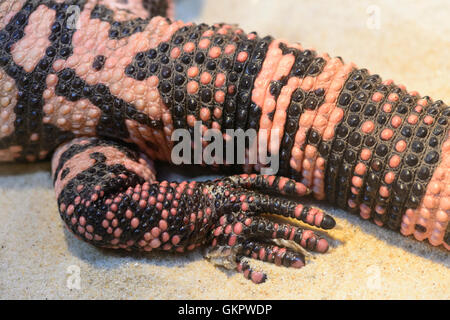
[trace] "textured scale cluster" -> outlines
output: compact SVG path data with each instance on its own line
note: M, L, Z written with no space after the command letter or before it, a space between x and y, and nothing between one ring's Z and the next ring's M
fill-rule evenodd
M160 90L164 104L170 108L173 118L174 128L193 128L195 120L201 120L205 128L225 129L250 128L258 129L257 120L259 109L253 106L253 113L247 124L247 115L250 102L252 84L260 69L271 38L259 39L255 33L248 36L240 30L227 25L215 25L211 27L205 24L185 26L179 29L172 37L170 42L162 42L155 48L137 54L130 65L126 69L126 74L138 80L143 80L153 75L158 77Z
M0 5L0 161L32 161L46 159L53 153L52 170L60 214L69 229L80 238L98 246L148 251L155 249L184 253L201 245L209 246L208 258L215 263L238 270L257 284L266 280L266 274L251 268L248 257L291 267L303 267L305 256L285 243L291 243L322 253L328 250L328 241L314 232L289 223L274 223L265 213L283 216L325 229L334 228L335 221L319 209L303 206L299 197L309 194L328 201L377 224L450 249L450 156L449 124L450 106L406 89L343 60L270 37L262 37L227 24L195 24L172 20L172 2L163 0L96 1L92 0L24 1L5 0ZM272 130L279 130L279 137L270 141L265 151L280 158L277 176L246 174L205 182L157 182L152 160L170 161L172 146L171 135L175 129L187 129L193 135L196 121L202 121L202 132L213 128L226 136L226 129L256 130L259 139ZM235 173L259 171L264 164L221 166Z
M426 190L426 186L440 159L440 150L447 135L448 119L450 108L440 101L433 103L427 97L421 98L414 94L410 94L389 82L381 83L379 76L370 76L366 70L357 70L351 74L338 100L338 105L346 110L345 118L336 129L336 138L333 143L322 147L324 158L328 158L325 153L331 154L327 171L327 192L330 201L345 209L360 210L363 218L372 217L378 225L387 224L389 228L396 230L400 227L406 208L417 208ZM420 224L414 227L419 231L425 231L426 227Z
M68 228L79 237L98 246L131 250L151 251L155 249L177 252L189 251L208 243L212 250L209 255L228 252L225 256L228 262L236 267L245 262L244 257L254 257L253 252L258 248L258 259L294 267L302 267L305 263L304 255L291 249L274 246L267 239L279 239L290 240L307 249L323 253L328 250L328 241L312 231L284 223L275 223L259 214L268 212L294 219L324 229L332 229L335 225L334 219L316 208L304 206L297 201L284 198L279 196L303 196L309 191L305 186L291 179L277 176L247 175L233 176L215 181L197 182L156 182L154 175L144 156L132 147L127 147L120 143L96 138L78 138L58 150L52 162L55 185L60 213ZM265 279L264 274L255 271L252 276L248 274L252 269L244 268L248 277L258 283Z

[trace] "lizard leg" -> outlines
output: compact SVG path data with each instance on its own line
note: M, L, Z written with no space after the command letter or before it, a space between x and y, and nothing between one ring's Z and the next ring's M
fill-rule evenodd
M66 225L75 235L91 244L102 247L143 251L162 250L180 252L194 249L207 241L209 232L213 227L216 216L212 200L212 195L203 193L203 188L208 187L208 183L156 181L155 172L150 160L138 151L134 145L129 145L99 138L79 138L61 146L55 153L52 162L53 176L60 214Z
M310 231L286 224L274 224L259 214L269 213L297 218L313 216L317 226L325 228L334 227L334 220L317 209L300 209L301 204L296 200L286 200L275 194L302 195L307 193L307 188L296 182L293 189L286 187L281 190L271 182L275 181L269 176L234 176L213 181L197 182L157 182L151 162L133 146L99 138L77 138L62 146L55 152L52 162L52 171L60 214L66 225L77 237L97 246L133 250L150 251L154 249L178 252L186 252L204 244L214 247L226 245L241 255L245 255L246 241L253 238L261 241L278 238L293 241L306 248L324 253L328 248L327 240ZM289 185L292 181L284 181Z

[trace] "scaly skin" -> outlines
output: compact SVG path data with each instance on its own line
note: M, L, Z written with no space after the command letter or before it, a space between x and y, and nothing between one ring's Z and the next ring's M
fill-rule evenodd
M294 44L259 36L225 24L207 26L173 21L160 15L171 17L172 5L162 0L96 1L6 1L0 3L0 161L34 161L48 158L53 152L52 171L61 217L78 237L97 246L149 251L155 249L183 252L205 244L211 248L207 256L214 262L237 270L258 284L266 279L264 272L252 270L246 256L291 267L302 267L306 261L301 253L285 246L290 241L312 251L327 252L328 241L314 232L288 224L271 222L263 213L282 215L325 229L334 228L335 221L319 209L303 206L298 198L310 193L375 223L450 249L449 213L450 207L450 142L447 138L450 109L443 102L420 96L355 66ZM172 133L177 128L192 130L196 121L202 121L202 130L255 129L261 139L267 130L279 129L279 139L271 141L267 148L272 155L279 155L280 169L276 176L245 174L207 182L156 182L152 160L171 161ZM237 173L259 171L263 164L230 167Z

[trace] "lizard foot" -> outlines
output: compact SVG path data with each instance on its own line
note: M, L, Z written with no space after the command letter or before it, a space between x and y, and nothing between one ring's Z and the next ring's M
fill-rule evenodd
M180 182L156 181L155 170L149 161L132 146L105 139L95 138L78 138L60 147L55 153L51 164L60 214L69 230L82 239L96 246L119 249L146 251L161 250L181 253L193 250L202 245L208 245L212 247L209 257L217 263L243 272L245 276L256 282L263 282L266 277L260 272L252 270L244 258L250 257L291 267L302 267L305 263L304 255L289 248L290 242L306 249L322 253L328 250L328 241L312 231L287 223L272 221L263 214L272 214L294 219L324 229L335 227L334 219L317 208L302 205L297 198L310 193L304 185L288 178L262 175L238 175L212 181L196 182Z
M272 214L294 219L322 229L332 229L336 224L333 218L317 208L302 205L298 200L286 199L280 196L304 196L310 192L303 184L284 177L259 175L254 174L233 176L216 181L211 192L216 197L215 204L218 220L212 234L211 249L206 256L214 263L243 272L244 276L256 283L262 283L268 278L263 271L256 271L251 267L247 258L251 258L295 268L299 268L305 266L305 257L303 253L293 249L289 244L298 245L307 250L324 253L328 250L329 244L327 240L313 231L309 230L287 223L274 222L262 214Z

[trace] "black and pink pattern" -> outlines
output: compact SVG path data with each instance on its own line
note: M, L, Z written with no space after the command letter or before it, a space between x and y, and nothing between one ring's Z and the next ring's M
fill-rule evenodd
M135 250L150 251L154 249L177 252L186 252L204 244L209 244L213 250L228 250L230 256L226 259L237 259L241 256L251 256L252 243L264 244L271 239L291 240L309 250L325 253L329 245L327 240L309 230L288 224L274 223L260 214L269 213L292 218L323 229L332 229L335 225L335 220L318 209L302 205L296 200L287 200L279 196L302 196L310 192L302 184L286 178L275 176L249 175L233 176L215 181L197 182L157 182L144 173L138 151L112 141L95 138L84 139L80 138L63 146L54 159L54 180L61 216L69 229L79 237L97 246ZM261 252L261 259L279 264L278 259L286 266L302 267L305 262L304 255L280 248L274 259L269 251ZM256 282L264 282L265 277L249 277ZM92 160L85 168L80 162L86 163L88 159ZM277 251L267 244L267 250Z
M329 249L328 241L312 231L287 223L276 223L262 214L268 213L286 217L323 229L334 228L335 220L318 209L302 205L299 198L310 193L375 223L450 249L450 178L446 173L450 168L449 107L442 102L408 92L404 88L336 58L255 33L246 33L235 26L224 24L207 25L171 21L172 3L163 0L119 1L68 0L24 1L22 6L4 25L0 32L0 84L8 101L0 112L0 159L12 161L33 161L47 158L54 151L52 169L61 217L72 232L89 243L103 247L150 251L156 249L183 253L205 244L210 247L209 257L212 261L237 270L256 283L267 280L264 272L252 269L247 257L290 267L303 267L306 258L300 253L282 245L283 241L291 241L306 249L323 253ZM151 159L170 159L170 136L174 129L188 129L192 135L195 121L202 121L202 130L213 128L225 135L226 129L282 130L281 138L267 148L281 159L277 176L246 174L205 182L157 182ZM32 62L25 64L23 58L27 54L17 49L31 47L37 43ZM242 173L242 166L230 166L232 173ZM85 22L78 29L70 27L78 20ZM35 14L46 13L42 22ZM89 121L86 131L77 130Z

